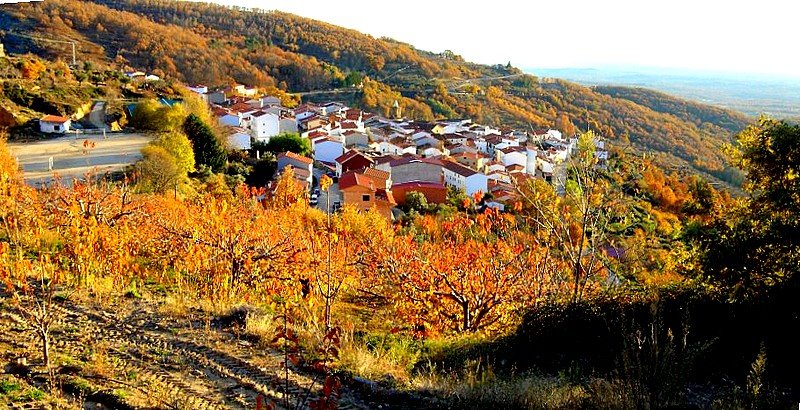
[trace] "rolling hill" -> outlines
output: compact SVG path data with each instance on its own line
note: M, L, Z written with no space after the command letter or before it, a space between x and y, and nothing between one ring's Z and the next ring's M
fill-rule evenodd
M451 51L431 53L391 39L375 38L355 31L277 11L247 10L199 3L164 0L65 0L61 1L0 6L0 24L13 33L77 41L79 59L97 59L152 72L181 82L223 85L234 81L273 89L275 93L338 90L339 94L318 94L315 98L346 99L369 110L387 113L395 99L401 103L407 116L423 120L464 117L494 125L526 129L553 126L567 132L590 128L621 145L651 154L656 162L667 168L693 169L708 177L736 184L741 177L726 165L721 149L750 119L736 112L682 100L649 90L614 87L592 88L561 80L543 80L506 65L489 66L470 63ZM40 42L8 34L2 39L11 53L32 52L54 58L64 58L64 44Z

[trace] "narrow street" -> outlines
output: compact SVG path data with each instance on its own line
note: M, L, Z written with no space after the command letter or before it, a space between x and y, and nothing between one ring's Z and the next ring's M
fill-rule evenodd
M318 203L315 207L325 212L327 205L327 199L329 194L331 195L330 204L331 210L334 210L334 202L340 202L341 198L338 183L333 183L329 189L329 192L323 191L320 188L320 194L318 199ZM319 181L321 177L325 174L325 171L321 169L314 167L313 172L314 180ZM319 188L318 185L313 188Z

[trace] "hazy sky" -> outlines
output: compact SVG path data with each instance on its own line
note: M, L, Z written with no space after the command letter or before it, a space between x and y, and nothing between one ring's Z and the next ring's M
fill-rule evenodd
M471 61L490 64L510 62L520 68L602 67L614 65L682 68L707 71L764 73L800 77L800 55L797 51L799 5L787 0L731 1L687 0L658 1L638 0L579 0L515 1L501 0L471 1L401 0L397 1L313 0L214 0L218 3L284 11L354 29L379 37L388 36L426 50L438 52L449 49Z

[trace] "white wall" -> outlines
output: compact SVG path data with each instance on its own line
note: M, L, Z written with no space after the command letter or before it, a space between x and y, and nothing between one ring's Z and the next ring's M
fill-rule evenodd
M46 133L66 133L69 129L72 121L68 121L63 124L59 124L47 122L40 121L40 131Z
M249 134L241 133L236 133L227 137L227 141L229 149L238 150L249 150L251 147L251 137Z
M329 163L333 163L336 159L344 153L344 149L342 144L336 142L330 141L324 141L318 143L314 145L314 158L315 160Z
M486 175L482 174L475 174L465 179L465 190L468 195L472 195L479 191L483 192L484 194L488 192L488 179Z
M279 119L277 115L269 113L256 117L251 117L251 130L255 139L262 142L268 142L271 137L279 135L280 131Z
M235 127L240 127L243 125L243 121L241 117L237 115L231 114L227 114L218 118L221 125L225 125Z

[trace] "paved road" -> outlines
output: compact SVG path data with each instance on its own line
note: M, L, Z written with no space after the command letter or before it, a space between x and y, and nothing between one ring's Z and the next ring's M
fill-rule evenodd
M24 172L25 181L30 185L37 186L52 181L55 174L61 177L66 184L75 178L83 178L87 172L94 171L100 174L120 170L142 158L140 150L153 138L149 135L130 133L114 134L108 133L105 140L102 135L70 135L49 140L42 141L8 144L11 153L17 160ZM84 148L84 141L94 143L94 147ZM51 156L53 160L52 172L48 167Z

